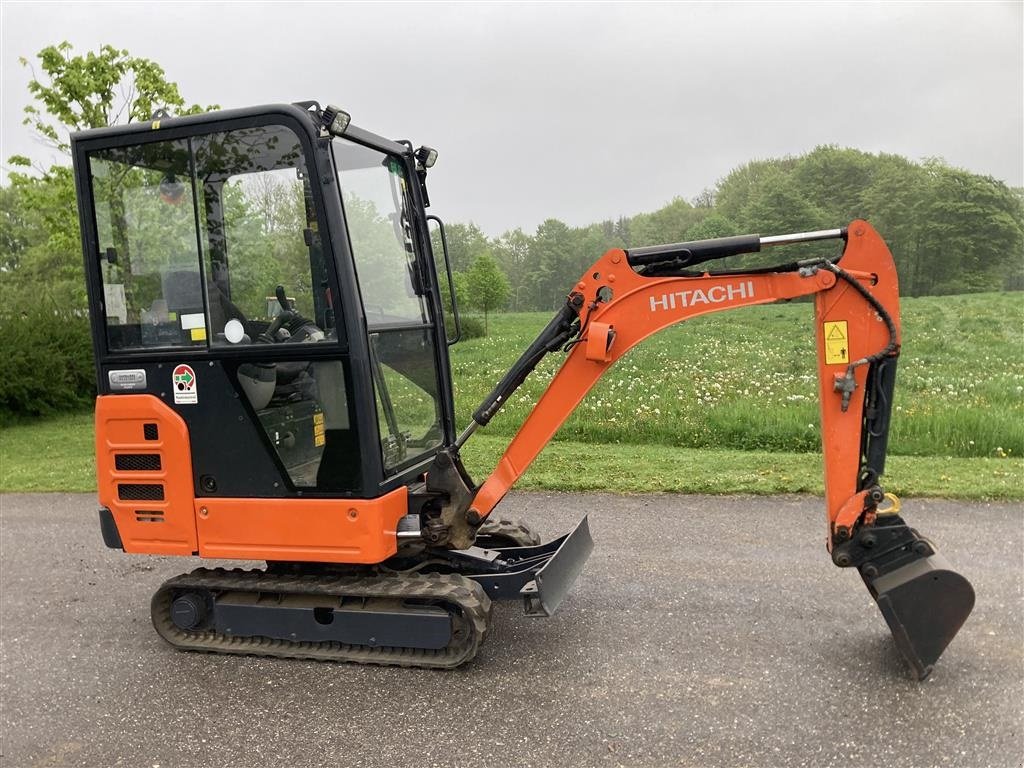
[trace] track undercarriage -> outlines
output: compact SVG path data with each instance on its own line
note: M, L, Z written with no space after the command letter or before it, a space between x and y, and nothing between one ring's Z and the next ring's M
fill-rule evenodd
M491 614L491 600L477 583L456 574L400 574L367 576L295 575L255 570L200 569L167 581L152 598L152 619L159 634L174 647L184 650L404 666L453 668L473 658L485 637Z
M181 650L431 668L453 668L473 659L487 634L493 599L522 599L527 615L542 616L553 614L593 547L585 517L573 532L542 546L531 544L540 538L524 525L510 521L496 521L481 532L480 543L505 544L499 549L438 550L414 545L404 547L396 557L380 565L358 567L311 563L269 563L266 570L198 569L166 581L154 595L151 605L153 626L168 643ZM529 542L529 546L508 546Z

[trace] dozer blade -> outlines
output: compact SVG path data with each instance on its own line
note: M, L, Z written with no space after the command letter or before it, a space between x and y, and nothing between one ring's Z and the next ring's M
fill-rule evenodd
M548 562L536 572L534 581L524 586L521 592L523 596L525 614L531 616L552 616L572 586L593 549L593 541L590 534L588 520L586 515L573 531L562 538L557 549Z
M975 597L972 586L963 576L952 570L945 558L938 554L930 554L875 578L864 575L865 568L861 569L862 578L876 601L891 631L897 646L920 680L926 678L931 672L935 663L962 626L973 608Z

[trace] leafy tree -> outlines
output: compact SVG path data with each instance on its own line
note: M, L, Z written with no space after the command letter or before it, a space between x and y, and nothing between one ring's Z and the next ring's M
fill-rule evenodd
M923 231L922 246L931 256L926 291L936 294L947 294L1000 289L1003 285L1008 265L1019 262L1024 251L1024 226L1015 197L1006 185L992 178L949 167L938 161L929 161L924 165L932 178L932 193L924 208L924 218L930 224Z
M31 126L37 133L55 147L65 152L69 150L68 133L72 131L110 126L118 123L149 120L158 109L173 110L178 115L194 114L216 108L187 105L175 83L168 80L162 66L148 59L131 56L128 51L108 45L101 46L97 51L75 56L68 41L41 49L37 57L42 74L37 74L34 65L25 58L20 59L21 64L29 68L32 74L28 87L36 102L25 107L23 124Z
M845 149L830 145L817 147L811 152L799 158L792 171L792 179L803 196L823 212L835 226L864 216L860 194L870 186L879 164L875 156L852 149Z
M450 261L453 270L464 272L468 270L478 256L490 250L490 242L486 236L474 223L464 224L455 223L446 226L446 231Z
M572 284L601 256L610 249L624 247L622 242L614 235L614 231L609 235L603 225L595 224L588 227L578 228L571 231L571 239L570 258L567 263L567 271L564 275L564 279L559 287L563 292L567 292Z
M756 160L734 169L723 179L719 181L715 193L715 211L731 220L742 224L742 211L750 202L759 196L762 183L768 178L787 173L796 163L792 158L780 159Z
M1024 251L1008 259L1006 267L1006 278L1004 282L1004 290L1024 291ZM1024 188L1019 187L1009 189L1015 202L1015 212L1012 218L1024 227Z
M71 131L148 118L157 108L172 109L179 114L189 114L203 110L195 105L186 105L174 83L167 80L163 69L153 62L107 45L84 55L75 55L69 42L42 48L35 63L20 59L33 73L28 87L35 101L25 108L24 123L53 146L67 152ZM0 240L3 244L0 285L0 300L6 309L30 308L43 299L61 307L85 307L85 291L74 181L71 169L59 164L34 174L20 170L9 173L9 185L0 196ZM31 165L26 157L10 157L11 165L25 167Z
M573 248L573 236L568 226L556 219L548 219L540 225L528 248L526 263L527 273L523 282L523 298L520 303L533 310L550 310L559 306L571 286L567 282L577 278L567 260Z
M454 287L455 299L461 309L465 305L469 292L466 273L462 272L452 271L452 286ZM439 274L439 286L442 302L442 306L446 312L452 307L451 296L452 292L446 274Z
M713 189L709 188L705 188L696 196L692 199L691 203L695 208L712 209L714 208L715 200L715 193Z
M466 276L466 285L469 303L484 314L485 334L487 330L488 314L504 306L510 296L510 288L509 283L494 257L488 253L482 253L474 262Z
M622 243L622 247L627 248L632 246L632 242L630 228L630 219L627 217L619 217L614 223L612 232L613 236L618 238Z
M630 232L634 246L665 244L686 241L687 231L706 215L706 210L699 211L681 197L676 197L672 202L651 214L640 214L631 221Z
M716 211L707 216L687 232L687 240L702 240L726 237L743 234L735 223Z
M901 292L906 295L920 295L924 273L927 269L925 256L922 250L923 225L922 206L929 193L930 182L927 174L921 167L902 157L894 155L880 155L876 160L872 182L860 192L861 209L864 216L883 234L895 260L901 284Z
M3 254L0 258L0 307L10 310L36 307L42 302L55 307L83 308L86 304L82 257L73 176L70 168L57 166L39 178L18 172L9 174L9 184L0 196L0 230L3 243Z
M756 193L739 212L738 223L746 232L769 234L777 234L825 229L834 225L826 213L805 196L796 180L789 174L777 170L767 174L759 181ZM805 258L821 253L821 246L813 244L792 246L786 251L790 258ZM764 265L766 256L750 255L743 258L741 265ZM769 264L778 262L778 254L771 254L767 256Z
M523 288L527 281L528 275L528 263L531 238L518 228L504 233L494 242L492 251L499 264L509 279L513 311L521 311L520 302L523 297Z

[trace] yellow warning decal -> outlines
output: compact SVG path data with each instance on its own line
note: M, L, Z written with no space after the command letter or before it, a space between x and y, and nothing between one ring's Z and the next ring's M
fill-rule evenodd
M190 329L190 335L192 341L205 341L207 336L205 327L199 327Z
M314 445L318 447L325 445L325 430L324 415L321 411L313 414L314 438Z
M847 321L833 321L824 323L825 364L840 364L849 363L849 342Z

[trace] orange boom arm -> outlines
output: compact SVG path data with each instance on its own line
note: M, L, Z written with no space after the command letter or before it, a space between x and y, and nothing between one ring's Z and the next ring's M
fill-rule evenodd
M483 485L447 509L446 523L476 526L492 511L596 382L626 352L652 334L681 321L708 313L813 294L828 526L827 547L836 566L857 568L893 633L897 645L919 677L925 677L971 611L975 596L967 579L951 569L930 543L900 519L898 500L881 489L900 337L897 275L892 257L882 238L865 221L854 221L846 229L766 238L747 236L606 253L585 273L569 295L566 304L475 413L473 422L455 444L458 449L477 427L486 424L546 353L568 348L566 360ZM838 259L817 258L754 271L692 271L692 265L777 244L842 238L846 244ZM879 507L888 495L893 504Z
M864 397L851 397L844 410L842 393L835 389L837 376L844 377L849 364L885 349L890 341L889 329L868 301L854 287L820 264L811 263L794 271L681 277L644 277L628 265L626 252L613 249L600 258L575 285L574 295L581 296L580 314L584 317L581 337L490 475L474 496L471 508L483 517L490 513L604 373L631 348L658 331L685 320L708 313L816 294L815 308L827 508L830 533L836 524L850 529L864 507L857 508ZM866 222L856 221L847 229L847 244L839 264L881 303L898 328L898 282L891 254L880 236ZM863 364L852 371L858 392L864 392L867 366ZM898 335L891 355L898 354Z

